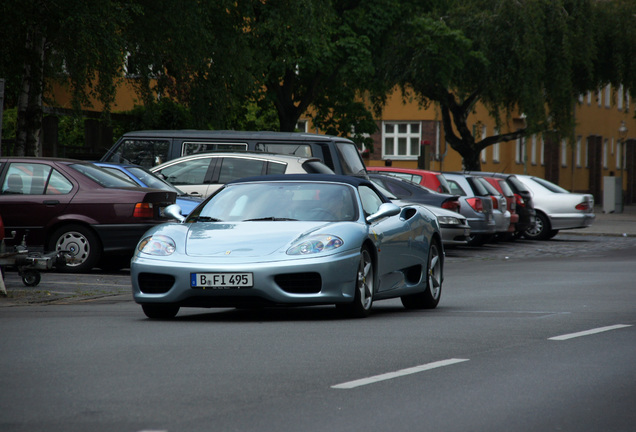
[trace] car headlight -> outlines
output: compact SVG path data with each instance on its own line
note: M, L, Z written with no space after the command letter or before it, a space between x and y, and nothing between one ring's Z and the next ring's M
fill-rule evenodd
M292 255L304 255L313 254L336 249L342 246L344 243L342 239L336 236L330 235L315 235L303 240L300 242L294 245L287 250L287 254Z
M151 255L166 256L170 255L175 252L176 246L173 240L169 237L161 235L153 235L145 238L141 240L138 246L138 251Z
M459 219L455 217L449 216L439 216L437 219L440 224L453 225L461 225L461 223Z

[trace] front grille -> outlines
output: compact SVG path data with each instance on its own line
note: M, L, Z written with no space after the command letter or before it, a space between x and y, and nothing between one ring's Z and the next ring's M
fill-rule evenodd
M311 272L302 273L282 274L275 276L275 281L281 289L288 293L297 294L306 294L319 293L321 290L322 281L319 273Z
M159 294L166 293L174 285L175 279L172 275L149 273L140 273L138 277L139 288L142 293L153 294Z

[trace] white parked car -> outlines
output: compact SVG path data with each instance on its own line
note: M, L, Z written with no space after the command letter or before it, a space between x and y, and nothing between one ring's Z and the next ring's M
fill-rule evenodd
M590 226L595 219L594 208L594 197L590 194L572 193L555 184L544 179L533 176L516 174L516 177L530 190L536 213L536 222L534 226L525 231L524 236L529 239L535 239L542 240L554 237L560 230L584 228Z
M333 174L334 172L317 158L300 157L296 156L258 152L219 152L217 153L202 153L176 158L151 168L150 171L156 174L189 195L206 198L228 182L247 177L265 175L309 173L326 174Z

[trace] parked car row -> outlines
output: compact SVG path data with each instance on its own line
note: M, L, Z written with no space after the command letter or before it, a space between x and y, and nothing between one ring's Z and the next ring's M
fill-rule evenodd
M65 159L41 158L0 158L0 209L7 231L16 233L12 241L17 244L24 244L35 250L64 252L67 256L66 271L81 272L96 267L115 269L127 266L137 242L146 230L169 219L163 211L169 204L178 203L184 217L225 184L249 176L303 173L320 173L334 175L334 171L316 158L258 152L237 152L205 153L179 157L149 169L131 164L107 162L90 163ZM573 194L545 180L531 176L478 172L439 172L388 168L371 170L365 176L384 196L399 206L423 206L437 218L444 246L461 245L480 245L494 238L511 239L521 236L531 239L549 239L563 229L573 229L588 226L594 221L594 200L590 194ZM422 185L426 184L451 193L439 192Z
M470 227L469 245L480 245L492 239L512 239L522 237L534 240L545 240L553 237L561 230L585 228L594 222L594 197L590 194L572 193L546 180L535 176L489 172L434 172L425 170L387 167L372 167L369 171L395 176L422 185L426 183L435 187L446 187L460 202L459 211L467 220ZM399 199L409 199L403 194ZM397 196L397 189L390 189Z

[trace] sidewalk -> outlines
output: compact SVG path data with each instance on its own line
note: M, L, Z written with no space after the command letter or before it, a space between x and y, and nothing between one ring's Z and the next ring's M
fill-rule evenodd
M594 235L613 236L623 236L636 237L636 205L625 205L622 213L603 213L602 206L596 206L595 209L596 218L590 227L580 229L566 230L561 231L562 234Z

